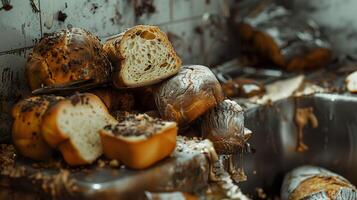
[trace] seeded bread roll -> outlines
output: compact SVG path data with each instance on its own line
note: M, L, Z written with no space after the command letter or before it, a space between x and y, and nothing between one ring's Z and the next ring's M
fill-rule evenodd
M157 108L164 119L176 121L181 127L187 126L188 124L192 122L208 110L215 106L224 99L222 89L219 82L209 68L199 65L187 65L182 67L180 71L177 75L162 83L154 93L155 100Z
M67 99L61 100L50 108L43 117L42 129L42 133L45 140L49 145L60 150L66 162L70 165L78 165L89 164L96 160L102 153L102 145L97 131L109 123L115 123L116 121L109 113L104 103L95 94L86 93L74 95Z
M113 81L115 86L120 88L125 87L137 87L151 85L171 76L177 73L181 66L181 60L176 54L172 46L165 33L163 33L157 26L139 25L133 27L125 32L120 34L115 37L109 39L104 45L104 49L108 54L114 68Z
M32 97L22 100L16 104L13 108L12 113L14 120L12 128L12 136L13 142L20 154L26 157L36 160L45 160L51 157L52 152L52 148L45 142L42 136L41 130L42 116L50 106L63 98L54 96L35 96L37 97Z
M118 119L119 123L115 124L110 124L106 126L101 130L99 132L103 146L104 155L111 159L116 159L122 162L127 166L136 169L143 169L149 167L157 162L170 155L173 151L176 145L177 127L175 122L163 121L159 119L152 118L145 114L140 114L136 115L130 114Z
M134 96L129 91L121 90L117 90L109 88L104 88L106 89L97 89L90 92L98 96L104 103L107 107L109 111L113 112L118 110L123 111L131 111L134 109L135 101Z
M249 139L250 135L245 135L244 120L244 114L243 110L236 102L226 99L210 110L203 115L200 120L201 129L201 133L203 137L208 139L212 141L216 150L218 154L235 154L244 147L245 142Z
M26 67L26 73L29 86L33 90L46 86L51 86L67 84L77 81L92 79L94 83L101 83L106 82L110 79L111 65L106 54L103 50L99 39L83 29L77 28L71 28L47 35L40 40L39 43L34 46L33 51L28 58L28 61Z
M354 186L347 180L341 176L323 168L312 166L303 166L295 169L285 176L281 190L281 194L282 200L302 200L300 199L309 200L353 200L357 199L357 191L355 186Z

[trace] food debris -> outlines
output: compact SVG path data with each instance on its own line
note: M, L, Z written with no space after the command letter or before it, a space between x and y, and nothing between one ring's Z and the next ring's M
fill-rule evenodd
M346 86L349 92L353 93L357 93L357 71L356 71L352 73L347 76L345 80Z
M306 108L297 108L295 114L295 122L298 128L297 142L296 149L297 152L303 152L307 150L308 150L308 146L303 142L303 130L306 125L310 122L313 128L317 128L318 126L318 121L316 117L313 112L313 107L308 107Z
M266 199L267 197L267 196L263 189L259 187L257 187L256 189L255 187L255 191L256 191L259 198L262 199Z

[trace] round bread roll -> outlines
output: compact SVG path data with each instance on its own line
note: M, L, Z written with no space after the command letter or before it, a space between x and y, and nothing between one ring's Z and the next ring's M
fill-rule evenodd
M14 120L12 131L12 137L14 145L23 156L36 160L46 160L51 156L52 150L48 144L43 139L41 131L42 117L46 111L50 106L63 98L54 96L37 96L25 99L17 103L13 108L12 113Z
M101 83L109 81L111 70L111 65L106 55L98 38L93 36L91 33L79 28L71 28L47 35L40 40L39 43L34 46L33 51L29 56L26 67L26 73L29 86L33 90L46 86L51 86L69 84L78 81L91 80L91 83Z
M332 200L353 200L357 199L357 191L355 186L354 186L347 180L341 176L323 168L312 166L302 166L293 170L285 176L282 187L281 192L281 196L282 200L290 200L311 199L323 200L327 199Z
M235 154L239 149L243 148L245 143L249 138L244 133L245 130L244 125L244 114L243 110L236 102L226 99L220 103L215 107L204 114L200 119L201 131L202 136L212 141L216 150L218 154Z
M215 106L224 99L224 97L221 86L215 76L208 67L200 65L184 65L177 75L164 82L154 91L154 95L157 108L164 119L176 121L181 127L187 126L188 124L192 122L208 110Z

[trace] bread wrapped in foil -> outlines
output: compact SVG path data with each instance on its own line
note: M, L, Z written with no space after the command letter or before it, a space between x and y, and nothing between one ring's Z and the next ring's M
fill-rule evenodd
M302 199L307 200L357 200L357 191L355 186L354 186L347 180L341 176L323 168L312 166L303 166L295 169L285 176L285 177L281 191L281 200L298 200Z
M308 19L294 15L291 11L270 1L255 1L249 0L241 2L234 18L235 29L241 43L241 49L260 58L260 60L264 60L288 70L298 70L313 69L325 66L332 60L331 45L323 35L320 28L312 19Z
M247 132L244 126L244 113L242 108L236 102L226 99L220 103L215 107L204 114L201 118L201 122L200 124L202 136L209 139L213 142L215 148L218 154L236 154L239 150L243 148L246 142L250 138L250 133L244 134Z

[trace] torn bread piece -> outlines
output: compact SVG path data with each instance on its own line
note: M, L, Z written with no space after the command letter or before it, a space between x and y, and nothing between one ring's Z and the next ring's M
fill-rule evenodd
M119 119L119 123L107 125L102 129L99 132L103 146L104 155L111 159L116 159L122 162L127 166L136 169L143 169L148 167L168 156L172 153L176 145L177 127L175 122L169 122L156 118L152 118L145 114L137 114L139 115L129 114Z
M100 138L97 131L109 123L115 123L116 121L109 113L104 103L100 99L100 98L90 93L83 93L81 94L76 94L67 99L61 100L50 108L45 114L43 118L42 129L42 134L46 142L51 146L59 149L61 152L66 162L70 165L78 165L89 164L96 160L102 153L102 146Z
M165 33L160 30L157 26L138 25L112 38L108 39L104 45L104 49L107 53L114 67L113 82L115 86L119 88L126 87L137 87L151 85L160 82L160 81L176 74L179 70L181 66L181 59L176 54L172 46Z
M349 92L353 93L357 93L357 71L356 71L352 73L347 76L345 80L346 84L346 86Z
M12 110L12 114L14 121L12 127L12 139L14 144L16 148L22 156L36 160L46 160L50 158L54 150L44 141L41 130L42 118L44 114L49 107L64 98L63 97L53 96L36 96L34 97L30 97L22 100L15 105Z

